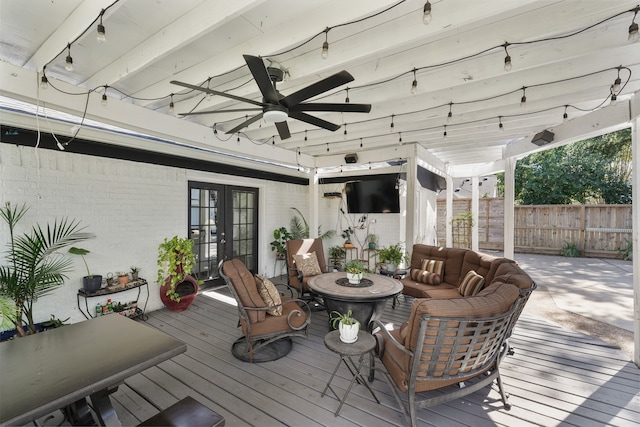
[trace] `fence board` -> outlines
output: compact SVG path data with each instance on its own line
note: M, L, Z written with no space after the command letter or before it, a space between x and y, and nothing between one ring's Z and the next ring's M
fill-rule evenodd
M565 244L576 244L585 256L604 257L614 258L619 256L619 250L625 247L631 239L632 223L632 214L631 205L529 205L515 207L514 244L517 252L548 254L557 254ZM478 246L482 250L502 250L504 231L504 200L497 198L482 198L479 204L478 232L479 238ZM437 209L438 241L442 244L446 241L445 236L446 200L438 200ZM471 199L454 199L453 204L453 218L471 210ZM462 246L466 241L471 242L471 231L467 230L468 235L459 236L454 239L454 246Z

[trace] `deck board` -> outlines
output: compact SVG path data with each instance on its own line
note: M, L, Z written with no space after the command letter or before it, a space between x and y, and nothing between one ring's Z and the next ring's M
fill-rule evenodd
M386 382L379 373L371 387L382 403L377 404L364 386L355 384L338 417L333 416L339 402L329 393L321 399L321 393L339 357L324 347L323 338L327 331L328 315L321 311L313 312L308 339L295 338L292 353L277 361L258 364L244 363L234 358L229 349L240 333L237 324L237 311L234 306L209 296L228 296L225 288L200 294L189 310L179 313L160 310L149 314L147 324L187 343L188 351L128 379L113 396L114 405L124 425L134 425L189 394L226 418L226 426L379 426L405 426L406 422ZM525 310L510 339L515 355L506 357L501 366L501 374L512 405L510 412L503 408L496 385L448 403L419 411L419 424L426 426L627 426L638 425L640 418L640 370L620 351L603 342L529 314ZM411 300L400 297L395 310L388 303L381 320L398 325L409 316ZM350 373L342 366L333 383L338 394L343 393L350 382ZM59 423L59 417L43 424Z

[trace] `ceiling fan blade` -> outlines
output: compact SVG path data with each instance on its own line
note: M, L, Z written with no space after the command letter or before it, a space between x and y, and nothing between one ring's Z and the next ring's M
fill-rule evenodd
M337 87L350 82L354 80L353 76L344 70L308 86L281 99L280 103L288 108L291 108L301 102L320 94L331 90Z
M284 122L275 122L275 125L278 131L281 140L283 140L287 139L291 137L290 131L288 125L286 121L282 121Z
M300 103L290 108L290 111L314 111L337 112L354 112L369 113L371 109L371 104L332 103Z
M290 111L288 116L313 125L332 131L335 131L341 127L341 126L313 116L307 114L303 112L295 111Z
M279 104L278 96L273 86L271 79L261 58L249 55L243 55L244 58L266 102L272 104Z
M234 113L239 112L256 111L260 111L263 109L259 108L246 108L244 109L231 109L225 110L203 111L198 112L182 113L178 113L178 115L183 116L202 115L220 113Z
M261 119L264 113L260 113L246 120L235 127L225 132L227 134L233 134L255 122Z
M251 104L262 107L263 105L262 103L247 98L241 97L223 92L218 91L211 89L185 83L173 80L169 83L187 88L200 91L207 93L224 97L242 102L250 103Z

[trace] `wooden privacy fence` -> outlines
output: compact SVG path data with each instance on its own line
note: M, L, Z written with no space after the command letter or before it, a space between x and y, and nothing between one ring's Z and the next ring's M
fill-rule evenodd
M527 205L514 207L515 231L514 243L516 252L547 254L558 254L565 245L575 245L580 249L582 256L614 258L620 256L619 250L626 248L631 240L632 222L632 205ZM497 198L484 198L479 200L479 215L478 219L479 245L480 250L503 250L504 221L504 200ZM471 229L464 219L471 210L471 199L454 199L453 204L454 247L471 247ZM438 200L437 209L438 220L437 225L439 243L445 245L446 200Z

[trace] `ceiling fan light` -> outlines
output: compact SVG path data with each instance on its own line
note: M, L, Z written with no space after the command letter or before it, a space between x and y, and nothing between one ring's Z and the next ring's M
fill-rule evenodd
M275 110L270 110L272 111L268 111L264 112L263 117L266 121L274 123L282 122L286 121L288 115L285 111Z

